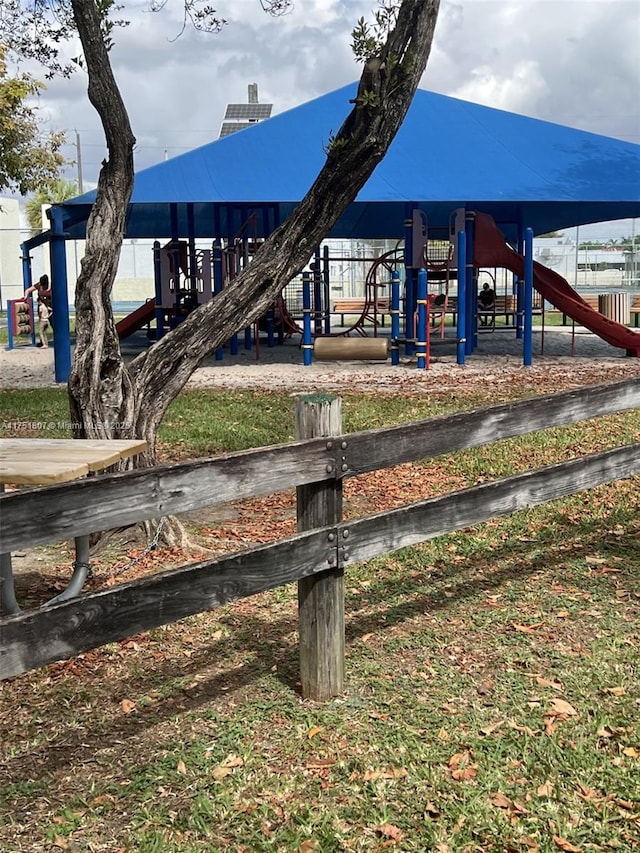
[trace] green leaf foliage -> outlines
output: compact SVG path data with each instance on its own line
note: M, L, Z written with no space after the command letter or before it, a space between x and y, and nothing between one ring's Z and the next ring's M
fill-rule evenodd
M16 191L25 194L50 185L57 179L59 170L65 161L59 150L64 140L64 134L59 133L41 134L36 109L29 104L29 100L44 88L43 84L27 74L10 76L5 59L5 50L0 45L0 190Z

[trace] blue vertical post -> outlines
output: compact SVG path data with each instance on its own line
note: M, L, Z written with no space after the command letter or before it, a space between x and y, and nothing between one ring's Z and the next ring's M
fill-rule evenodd
M54 206L50 209L52 226L50 249L52 304L53 310L52 321L54 336L55 379L59 383L67 382L71 368L71 347L69 323L69 308L65 242L62 218L62 211Z
M228 254L228 258L232 258L230 250L235 244L235 209L233 205L227 204L225 207L225 223L227 231L226 244ZM230 355L237 356L239 347L238 342L238 335L234 333L229 342L229 347ZM224 284L229 284L237 272L234 260L234 270L231 271L229 265L227 268L227 276Z
M322 302L322 281L320 259L319 250L316 249L312 266L313 272L313 284L314 332L317 336L322 334L323 307Z
M465 223L466 241L466 254L464 270L466 315L465 353L471 355L477 347L477 289L475 284L474 267L474 243L475 233L473 215L467 214ZM458 273L460 280L460 267Z
M415 348L412 342L415 333L414 326L414 316L416 305L416 270L412 267L413 259L413 204L406 204L405 209L404 232L405 230L404 251L405 279L404 327L405 349L405 355L412 356Z
M159 241L154 241L153 246L153 261L154 277L155 299L156 335L156 341L161 339L164 335L165 331L164 324L163 298L162 291L161 263L161 247Z
M416 343L417 365L418 369L425 369L427 365L427 272L425 268L420 268L417 277L417 312L418 316L417 327L417 339Z
M310 366L312 362L313 346L312 342L311 319L312 310L311 305L311 273L305 270L302 275L303 314L303 340L302 345L304 366Z
M31 258L28 251L26 249L25 244L21 244L21 253L23 284L24 290L28 289L33 284L32 279ZM31 325L32 329L31 334L31 342L34 347L36 344L36 318L33 312L33 302L32 298L29 298L29 302L31 314Z
M525 254L524 277L524 302L523 309L524 313L523 322L523 364L526 366L532 366L533 356L532 321L533 309L533 232L532 228L525 228Z
M515 319L516 335L517 339L523 339L523 316L525 296L525 292L524 277L516 275L514 278L514 288L516 299L516 315ZM525 251L525 239L523 230L521 224L518 225L517 250L519 254L524 255Z
M466 259L466 231L460 230L457 236L457 256L458 282L457 313L457 362L460 366L465 364L466 346L466 330L467 326L466 313L466 283L465 276L460 272L465 269Z
M267 343L268 347L271 348L275 347L275 312L273 307L270 307L266 313L266 321ZM258 324L256 335L259 337L260 329ZM256 341L257 346L260 341Z
M14 323L13 300L7 300L7 317L8 339L8 344L7 349L11 351L14 347L14 335L18 332L14 328Z
M21 248L22 256L21 254L23 283L23 289L27 289L33 284L32 279L31 258L29 252L26 251L25 244L21 244Z
M400 275L397 269L392 271L391 291L391 363L395 366L399 365L399 345L398 340L400 336Z
M270 231L269 222L269 209L267 205L262 205L259 207L260 213L261 228L258 228L258 218L257 214L255 215L256 231L255 235L256 241L261 237L265 239L269 236ZM276 341L276 318L274 309L273 307L268 310L266 319L267 339L267 346L274 349ZM281 317L277 329L278 344L282 345L284 342L284 327L283 318ZM283 300L284 300L284 294L280 293ZM259 327L257 333L259 337Z
M173 267L174 279L174 296L172 313L169 319L169 329L175 328L182 318L180 297L182 272L181 267L181 257L179 241L179 229L178 206L176 202L169 205L170 218L171 240L171 259Z
M213 293L214 297L222 291L223 287L223 260L221 240L218 237L214 242L212 247L213 255ZM218 347L215 352L215 360L219 361L223 360L224 347Z
M195 239L195 213L193 203L188 203L187 208L188 248L188 263L189 267L188 272L189 286L192 296L194 306L197 306L197 257Z
M330 269L329 248L326 244L323 248L323 270L324 300L324 328L325 334L330 334L331 330L331 301L330 278Z

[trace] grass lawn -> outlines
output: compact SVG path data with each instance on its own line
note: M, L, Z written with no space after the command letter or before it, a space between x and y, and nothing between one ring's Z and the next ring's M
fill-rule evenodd
M298 690L296 587L290 585L44 668L1 684L0 848L8 853L59 850L117 853L224 853L376 851L479 853L640 850L640 478L636 477L461 531L347 570L347 676L345 693L324 705L301 700ZM346 515L354 516L640 439L638 410L357 478L345 483ZM293 399L281 393L192 391L172 404L160 433L163 458L187 458L291 439ZM380 426L495 402L488 394L460 395L450 391L425 398L347 394L343 398L346 430ZM224 520L191 520L200 533L243 541L288 534L293 526L292 494L238 504ZM6 423L68 421L63 390L4 392L0 399L0 419Z

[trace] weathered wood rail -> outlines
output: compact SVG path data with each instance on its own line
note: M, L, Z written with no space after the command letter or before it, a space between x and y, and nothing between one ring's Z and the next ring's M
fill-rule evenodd
M0 678L5 678L283 584L298 581L306 599L315 582L335 584L347 566L456 530L640 472L640 442L448 494L354 521L342 521L340 505L342 479L362 473L477 446L540 430L640 407L640 378L370 431L302 440L287 444L196 461L88 479L61 485L8 493L1 497L0 552L225 502L298 487L299 534L215 560L208 560L81 596L66 602L0 619ZM331 630L341 631L339 620L312 649L305 649L301 671L309 670L307 654L313 658L316 671L303 680L303 693L321 699L340 690L341 638L326 642ZM322 595L323 619L333 623L325 607L333 595ZM335 509L325 517L319 508L326 498ZM332 660L323 659L323 642L327 647ZM301 594L301 619L305 612ZM310 622L318 616L306 613ZM323 525L306 531L311 524Z

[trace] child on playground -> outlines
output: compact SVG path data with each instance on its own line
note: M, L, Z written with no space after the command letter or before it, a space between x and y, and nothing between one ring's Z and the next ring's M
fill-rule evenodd
M44 273L40 278L37 283L31 286L24 291L24 296L25 300L34 291L37 295L37 307L40 341L36 346L48 349L48 341L47 332L50 326L50 320L52 313L52 294L48 276Z
M38 347L49 348L47 332L50 326L50 321L51 312L45 301L40 301L38 304L38 309L39 333L40 341L37 345Z

